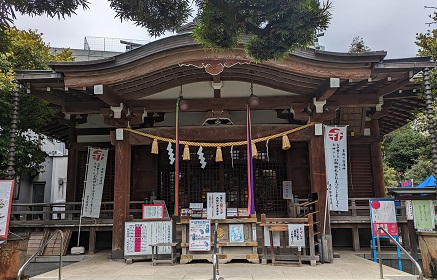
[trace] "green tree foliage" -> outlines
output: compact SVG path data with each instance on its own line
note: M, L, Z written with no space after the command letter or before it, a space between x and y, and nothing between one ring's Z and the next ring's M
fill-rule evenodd
M422 159L417 160L415 164L410 167L405 173L405 178L409 179L413 179L414 185L416 185L420 183L425 180L428 176L433 175L435 175L433 171L433 165L430 159L426 159L422 158Z
M11 28L3 31L3 36L7 37L8 44L0 54L0 103L2 110L0 110L0 178L5 178L8 158L10 122L11 124L12 96L16 87L14 70L19 69L48 69L47 63L52 60L72 60L71 51L67 49L55 54L51 53L49 48L41 39L42 34L32 31L21 31L15 28ZM57 110L50 108L46 102L30 94L23 88L19 89L20 96L19 107L19 121L17 125L18 132L16 141L15 170L17 175L26 173L32 175L36 175L40 170L47 154L41 150L41 146L42 136L32 136L31 130L38 134L43 126L47 124L57 112Z
M245 45L246 53L256 61L264 61L272 59L283 59L289 52L298 48L307 47L313 43L317 31L325 30L328 26L331 15L329 10L332 5L328 2L323 4L316 0L189 0L109 0L110 5L120 19L132 21L139 26L145 27L152 36L161 36L167 31L177 31L191 16L195 16L196 9L199 21L199 25L195 28L194 35L196 41L204 47L220 50L233 48L237 46L242 34L250 34L250 38ZM14 16L14 9L23 14L34 15L46 14L52 17L56 16L60 17L69 16L79 7L88 8L88 1L84 0L71 1L67 0L42 0L26 1L13 0L2 2L0 8L3 13L0 17L0 26L4 27L13 22Z
M348 51L350 53L359 53L368 52L372 50L367 46L366 46L364 41L362 37L356 36L358 37L354 37Z
M419 48L418 52L419 56L431 56L433 60L436 60L437 56L437 29L432 29L434 30L429 30L425 33L420 33L416 34L416 39L415 43ZM437 22L437 12L435 11L430 17L433 21L433 22Z
M264 61L274 59L283 59L289 52L299 48L306 47L312 44L315 38L316 30L325 30L328 26L331 15L329 11L331 3L322 4L316 0L278 0L274 1L266 0L251 1L239 0L203 0L201 4L199 18L200 23L194 31L195 39L204 47L216 49L231 49L237 45L242 34L251 34L250 38L245 45L246 54L257 61Z
M13 22L15 18L15 10L22 14L32 16L40 16L45 14L48 16L61 18L59 17L71 16L81 6L87 10L89 2L86 0L34 0L30 1L16 0L2 0L0 3L0 30L8 29Z
M392 188L399 187L399 183L401 180L400 176L399 175L394 168L387 165L388 164L384 162L383 164L384 184L386 191L387 194L387 188Z
M419 158L430 159L430 143L429 138L415 130L409 125L407 125L386 135L384 139L383 146L384 162L389 166L393 168L398 172L402 174L414 164Z

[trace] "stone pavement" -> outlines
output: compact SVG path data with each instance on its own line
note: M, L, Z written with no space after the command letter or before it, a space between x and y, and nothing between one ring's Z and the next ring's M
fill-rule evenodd
M301 268L294 265L266 265L246 263L229 263L220 265L220 276L226 280L264 280L273 279L277 280L294 279L347 279L351 280L368 279L380 279L378 264L355 255L350 251L340 251L340 258L336 258L333 263L318 264L314 267L304 263ZM153 280L207 280L212 279L212 263L201 263L177 264L173 266L166 264L159 264L153 267L150 261L135 262L131 264L110 260L110 254L102 251L80 262L63 267L62 274L62 279L69 280L89 279L98 280L138 280L142 279ZM384 265L384 279L397 280L412 280L417 278L412 275ZM31 278L32 280L57 279L58 270L54 270Z

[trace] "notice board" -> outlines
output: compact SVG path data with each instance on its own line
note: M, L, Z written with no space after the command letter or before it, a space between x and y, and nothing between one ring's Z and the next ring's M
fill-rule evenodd
M172 221L145 221L143 222L140 221L136 222L126 222L125 225L124 256L142 256L151 255L151 244L172 242L173 232L172 225ZM171 254L171 246L158 246L158 254Z

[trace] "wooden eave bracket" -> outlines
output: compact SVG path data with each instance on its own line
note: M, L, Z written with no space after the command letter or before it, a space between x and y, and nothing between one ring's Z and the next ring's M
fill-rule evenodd
M323 113L324 111L324 107L326 104L326 100L321 101L317 101L316 97L314 97L313 100L313 105L315 106L316 112L317 113Z
M384 103L384 97L382 96L377 97L379 98L379 102L376 106L376 111L379 112L382 110L382 107Z
M335 93L340 87L340 79L338 78L329 78L317 89L316 94L316 100L319 101L325 101Z
M123 101L114 91L111 87L107 85L100 84L98 85L94 85L94 95L107 104L111 106L117 106L123 102Z

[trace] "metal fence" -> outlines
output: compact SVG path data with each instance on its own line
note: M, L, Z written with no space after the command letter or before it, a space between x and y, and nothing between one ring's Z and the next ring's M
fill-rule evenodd
M149 41L143 40L124 39L116 38L98 37L86 36L84 39L84 50L104 51L113 52L123 52L131 50L139 47L145 44L149 43Z

